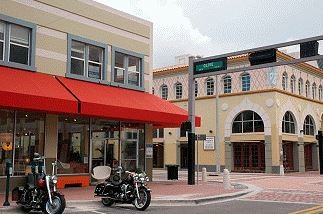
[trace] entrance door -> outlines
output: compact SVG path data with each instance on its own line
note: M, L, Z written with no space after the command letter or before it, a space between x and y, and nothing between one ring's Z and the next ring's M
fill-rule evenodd
M304 146L304 150L305 166L305 170L311 170L313 169L312 160L312 145L314 144L307 144Z
M180 166L183 170L183 168L188 168L188 145L186 144L181 144L180 147Z
M265 147L263 143L261 142L246 142L242 143L238 142L240 143L233 143L234 161L234 171L245 172L264 172L265 170Z
M122 164L125 170L131 171L135 171L138 167L138 150L139 134L137 129L125 129L125 138L122 142L121 149L121 156Z
M109 143L109 138L105 138L106 134L105 132L93 132L92 135L92 169L97 166L103 166L107 165L112 167L113 161L114 159L115 161L114 152L114 145L113 143Z
M155 143L157 144L153 144L153 168L163 168L164 166L164 147L163 143Z
M293 162L294 164L293 155L293 143L291 142L285 142L287 143L283 143L282 148L283 146L283 162L284 170L287 171L293 171L294 169L294 167Z

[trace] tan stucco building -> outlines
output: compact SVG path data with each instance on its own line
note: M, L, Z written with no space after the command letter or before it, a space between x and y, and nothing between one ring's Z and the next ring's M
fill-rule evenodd
M285 171L296 171L303 172L307 170L318 170L318 145L315 136L318 130L323 129L323 70L306 63L296 65L275 67L242 72L230 73L218 76L219 82L219 110L220 132L215 134L216 116L216 93L215 76L197 79L195 83L195 114L201 117L202 125L195 130L196 134L206 134L209 140L205 142L200 141L197 147L199 155L195 163L199 163L199 167L205 167L210 171L215 171L217 157L214 144L214 135L219 134L220 162L221 169L226 168L231 171L248 172L280 173L280 165L284 165ZM188 86L188 65L177 65L170 67L155 69L153 75L153 93L187 110ZM154 134L154 167L162 168L169 164L176 164L183 169L187 168L187 137L178 129L155 129ZM249 66L248 55L242 55L228 58L228 69ZM277 52L277 60L288 60L292 57L282 52Z

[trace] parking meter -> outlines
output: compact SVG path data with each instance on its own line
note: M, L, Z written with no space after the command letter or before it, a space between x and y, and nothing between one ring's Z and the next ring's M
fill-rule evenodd
M7 160L6 163L6 190L5 201L3 205L4 206L10 206L10 204L8 200L9 194L10 181L10 177L12 174L12 164L10 160Z

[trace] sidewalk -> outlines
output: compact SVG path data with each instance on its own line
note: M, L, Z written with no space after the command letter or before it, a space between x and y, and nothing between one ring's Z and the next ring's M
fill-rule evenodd
M250 192L246 186L236 185L231 189L224 189L222 182L205 182L199 181L199 184L191 185L187 185L187 175L185 178L185 172L179 174L179 180L166 180L167 174L165 170L160 170L154 174L154 181L148 182L148 186L151 190L152 199L151 204L153 206L176 206L187 205L200 204L222 200L241 196ZM84 188L78 187L70 187L63 189L59 189L65 196L67 202L67 206L72 203L80 203L101 200L98 198L94 197L94 186ZM11 194L9 197L10 207L3 207L4 198L4 194L0 194L0 211L6 209L14 209L17 207L16 203L11 201ZM222 176L218 176L219 180Z

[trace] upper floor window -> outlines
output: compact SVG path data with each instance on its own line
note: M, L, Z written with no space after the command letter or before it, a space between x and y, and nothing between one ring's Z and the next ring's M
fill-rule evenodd
M166 86L165 84L161 86L161 98L167 100L168 98L168 89L167 84Z
M304 121L303 129L304 133L304 135L310 135L314 136L314 123L312 117L309 115L307 115Z
M232 133L242 133L259 132L263 132L264 130L264 124L261 118L257 113L253 111L247 110L248 111L244 111L237 115L238 116L234 119L232 127Z
M2 65L14 67L31 70L35 70L35 43L36 29L36 25L23 21L0 15L0 64Z
M309 81L306 81L305 88L305 96L308 97L310 96L310 85Z
M301 95L303 94L303 79L301 78L299 78L298 83L298 94Z
M158 128L160 129L153 129L153 138L164 138L164 129L162 128Z
M285 133L290 133L294 134L296 133L295 130L295 123L293 114L289 111L287 111L284 116L282 122L282 132Z
M68 35L69 49L69 67L67 76L70 76L75 78L88 79L96 80L96 81L105 79L104 75L105 73L105 67L106 45L102 44L82 38L76 36Z
M284 72L282 78L282 89L284 90L288 89L287 88L288 77L286 72Z
M319 87L319 100L322 101L323 99L323 88L321 84Z
M182 84L178 82L178 83L175 84L175 89L176 99L181 99L182 97Z
M118 83L129 86L129 87L142 88L143 86L143 55L142 55L132 52L120 49L114 48L113 49L113 74L112 76L113 82Z
M205 94L209 95L213 95L214 93L214 80L212 78L208 78L206 81L206 91L207 93Z
M241 90L244 91L250 91L250 75L248 73L244 73L243 75L242 73L241 80Z
M315 99L316 99L316 89L317 91L316 85L314 82L312 85L312 98Z
M224 93L231 93L232 87L232 80L230 76L225 76L223 79L223 85Z
M198 83L195 79L195 97L199 96L198 95Z
M290 85L291 93L295 93L296 81L296 79L294 75L291 76Z

